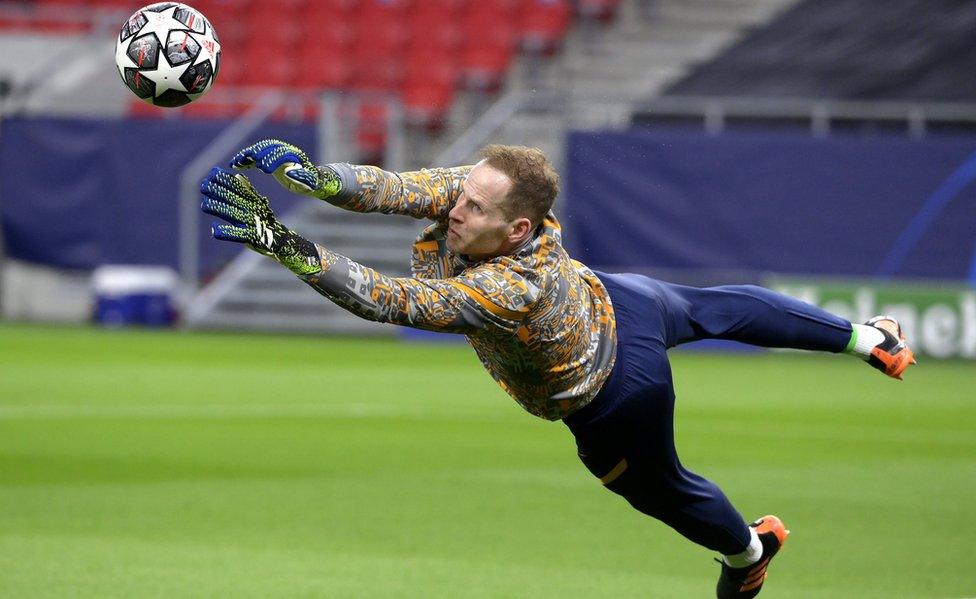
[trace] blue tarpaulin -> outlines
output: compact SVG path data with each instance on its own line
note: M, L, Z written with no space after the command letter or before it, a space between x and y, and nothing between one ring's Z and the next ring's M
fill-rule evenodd
M794 132L731 132L715 136L690 130L657 129L622 132L577 132L569 135L567 181L563 195L565 240L573 255L589 265L619 270L693 269L863 276L900 276L947 279L966 279L972 270L976 243L976 137L931 137L921 140L898 136L833 136L821 139Z
M4 120L0 135L0 206L6 250L13 258L65 268L91 269L100 264L115 263L177 266L178 254L178 208L179 178L184 168L229 124L222 121L119 119L10 118ZM200 214L201 261L204 272L211 270L239 251L241 246L213 241L209 234L210 216ZM308 125L274 123L263 126L246 143L267 137L284 138L315 153L315 128ZM252 176L259 189L272 196L275 209L282 213L298 199L283 191L265 174ZM219 166L226 167L227 155Z

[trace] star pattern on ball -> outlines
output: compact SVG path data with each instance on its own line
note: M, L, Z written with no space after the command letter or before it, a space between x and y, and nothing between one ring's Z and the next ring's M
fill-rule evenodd
M141 76L147 78L155 83L155 96L159 98L166 90L171 89L184 93L188 91L179 78L186 72L191 63L185 63L176 67L171 66L164 54L161 53L158 66L153 70L144 70L140 72Z
M206 60L211 60L212 65L215 57L220 53L221 45L216 41L211 34L208 26L208 33L204 35L193 33L190 35L200 44L201 48L193 64L198 64Z
M181 30L188 29L184 23L175 18L175 13L179 6L175 5L159 11L151 10L143 10L143 16L148 20L138 31L135 35L137 37L145 34L151 32L155 33L161 42L165 42L167 35L170 30Z
M120 43L116 45L115 57L116 65L121 75L124 77L123 65L128 64L132 61L127 56L128 43Z
M180 106L201 96L213 83L221 50L211 24L201 13L185 5L160 3L140 9L124 25L116 46L116 64L125 85L143 100L159 106Z
M186 29L186 25L175 18L175 13L178 7L173 6L160 11L144 10L143 14L147 21L140 30L136 33L136 37L150 33L154 34L160 42L160 54L157 69L141 71L141 75L155 84L155 97L159 97L170 88L183 93L188 91L180 80L180 78L189 66L189 62L176 67L171 66L166 56L165 48L170 31Z

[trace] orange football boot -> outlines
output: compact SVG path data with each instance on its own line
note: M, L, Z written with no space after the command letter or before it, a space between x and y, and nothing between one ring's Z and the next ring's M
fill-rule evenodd
M902 373L911 365L917 363L912 350L908 347L906 338L899 324L892 316L880 315L869 319L865 324L880 330L886 339L873 348L868 359L868 363L888 376L902 381Z
M789 532L777 516L767 515L749 525L755 529L762 545L763 550L758 562L742 568L732 568L719 559L722 567L716 590L718 599L746 599L754 597L759 594L766 579L768 566L771 560L785 544Z

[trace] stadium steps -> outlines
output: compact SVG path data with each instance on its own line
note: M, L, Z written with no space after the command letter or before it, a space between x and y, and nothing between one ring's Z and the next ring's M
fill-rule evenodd
M799 0L656 0L650 3L640 0L623 0L614 21L604 25L588 26L582 23L571 30L561 55L549 61L520 61L510 72L506 89L553 92L568 99L568 103L546 111L522 110L484 142L507 143L528 143L545 149L556 148L553 156L559 167L566 130L629 126L634 106L661 94L665 89L697 66L712 59L749 32L796 4ZM452 130L442 147L449 144L476 111L459 101L460 117L452 118Z
M340 308L297 279L293 274L271 260L246 250L224 268L218 276L192 298L184 311L184 322L189 328L208 329L230 329L317 334L346 334L387 336L396 334L396 327L363 320ZM350 213L318 202L295 209L283 218L284 223L317 243L387 275L404 276L409 274L411 244L425 223L408 217Z
M652 97L696 65L711 59L743 35L793 4L796 0L657 0L648 11L641 11L637 2L626 2L621 5L621 13L614 25L595 36L588 32L579 31L570 39L560 67L570 85L570 93L577 98L605 97L620 101L639 101Z

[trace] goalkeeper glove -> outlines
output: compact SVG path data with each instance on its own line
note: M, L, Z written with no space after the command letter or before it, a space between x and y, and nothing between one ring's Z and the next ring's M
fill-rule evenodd
M212 226L212 233L215 239L244 243L253 250L273 258L296 274L301 275L315 274L321 270L318 252L314 244L283 226L277 219L270 207L268 199L260 195L245 176L214 168L203 181L200 188L203 195L201 206L203 212L223 219L226 223L215 221Z
M338 194L341 189L341 182L337 174L329 168L316 166L302 150L295 146L276 139L266 139L258 142L238 152L230 162L231 167L237 169L247 169L255 166L265 173L272 174L280 184L290 191L324 200Z

